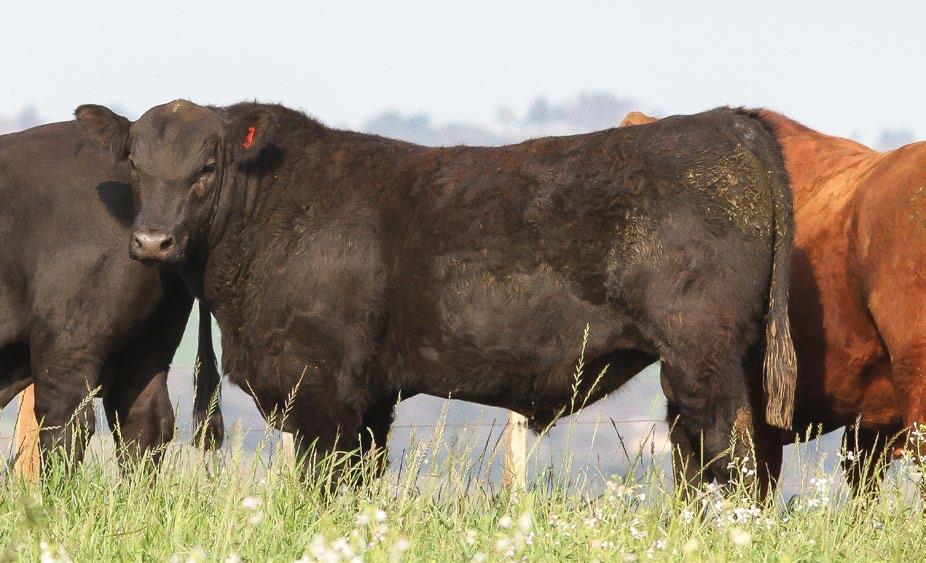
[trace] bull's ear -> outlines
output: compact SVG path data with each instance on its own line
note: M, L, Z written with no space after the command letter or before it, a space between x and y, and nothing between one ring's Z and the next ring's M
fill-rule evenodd
M230 128L230 140L235 152L239 156L239 160L245 161L255 159L269 142L273 134L274 122L270 113L262 109L257 109L234 120Z
M126 118L115 113L103 106L88 104L79 106L75 111L75 117L83 131L103 148L111 152L116 160L125 160L128 156L129 150L128 139L131 122Z

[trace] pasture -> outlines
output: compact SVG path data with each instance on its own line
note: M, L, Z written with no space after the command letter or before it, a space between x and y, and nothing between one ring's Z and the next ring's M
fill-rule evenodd
M361 487L341 487L332 498L326 498L328 474L306 484L280 453L280 434L265 429L255 408L227 408L243 399L227 387L224 401L230 430L226 446L217 453L203 453L189 443L189 428L179 427L180 438L168 446L163 468L155 480L143 465L120 476L108 432L99 427L87 460L69 478L59 464L40 487L4 477L0 495L0 559L57 561L116 560L206 561L591 560L916 560L926 547L926 520L918 491L923 479L913 459L893 464L878 499L853 499L843 479L838 433L787 450L782 491L769 506L759 506L741 486L726 496L709 486L687 500L672 489L664 425L648 423L665 408L652 367L613 397L557 424L546 436L529 438L528 490L508 490L501 485L503 411L416 398L400 405L390 443L390 468L384 480L369 480ZM193 344L189 336L178 354L173 393L183 425L188 426L189 373ZM611 424L607 412L638 422Z
M805 461L798 494L759 507L741 487L726 496L707 486L688 501L669 488L669 477L654 461L645 444L632 454L633 468L624 475L602 476L590 465L558 473L536 472L527 492L502 489L492 475L493 453L482 444L444 441L440 427L428 441L413 442L383 480L370 480L361 487L339 487L333 496L325 496L330 473L305 483L282 458L272 456L276 438L267 433L257 455L244 451L240 424L223 451L207 455L186 444L171 444L159 477L154 479L143 465L120 476L110 451L98 447L70 478L59 464L40 487L4 479L0 493L0 558L7 560L80 561L98 560L215 561L579 560L620 561L647 560L916 560L926 547L926 520L917 489L923 477L912 463L902 464L889 474L878 499L852 499L838 472L827 472Z

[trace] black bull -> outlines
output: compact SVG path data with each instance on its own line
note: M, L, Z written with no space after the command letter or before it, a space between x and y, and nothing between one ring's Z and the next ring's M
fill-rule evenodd
M39 445L45 450L60 445L76 445L78 459L93 428L93 408L85 401L91 390L100 389L110 426L119 429L116 439L140 453L156 447L173 436L174 414L167 392L166 373L187 321L193 298L179 277L129 260L126 250L134 216L129 167L101 155L97 146L88 141L74 122L47 125L0 137L0 406L4 406L20 391L34 382L36 418L43 424ZM197 418L202 421L219 380L211 345L208 311L203 310L200 338L200 382L195 409ZM220 410L213 410L209 419L207 443L221 443L223 430ZM72 441L75 426L82 430L79 440Z
M661 359L666 393L679 412L682 432L693 452L700 446L720 480L730 478L725 453L733 435L743 436L755 429L750 398L767 407L764 420L784 428L790 425L795 373L786 306L792 230L789 188L777 142L756 114L724 108L692 116L667 118L652 126L536 140L497 148L428 148L370 135L330 129L297 112L278 106L251 104L212 109L181 100L153 108L133 124L100 106L81 106L75 114L86 131L118 158L131 161L138 208L132 256L177 267L214 312L222 331L224 367L231 380L251 393L263 412L283 408L295 389L295 399L284 425L304 448L311 440L323 451L384 445L396 399L422 392L503 407L525 414L536 428L616 389L647 365ZM590 326L583 377L577 382L574 374L585 326ZM745 455L745 440L734 440L739 454Z

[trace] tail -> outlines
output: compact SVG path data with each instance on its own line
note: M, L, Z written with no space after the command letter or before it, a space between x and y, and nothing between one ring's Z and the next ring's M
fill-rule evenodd
M195 391L193 408L194 434L194 441L207 449L220 448L224 439L224 423L220 405L221 391L221 377L218 370L212 340L212 326L211 313L203 301L199 299L199 323L198 350L194 380Z
M794 228L791 189L782 153L772 126L757 113L749 112L751 116L759 121L770 135L775 151L764 151L771 181L773 202L773 257L766 323L765 350L763 361L763 376L766 399L766 420L768 424L787 430L791 429L792 425L797 379L797 361L791 335L788 311L788 297Z

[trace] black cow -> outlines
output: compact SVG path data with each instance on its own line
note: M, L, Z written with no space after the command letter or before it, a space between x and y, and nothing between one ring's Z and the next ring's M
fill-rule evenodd
M263 412L283 408L289 394L299 386L284 428L297 434L301 448L314 439L322 451L384 445L396 397L425 393L504 407L526 414L536 427L616 389L645 366L661 358L669 396L680 411L683 430L690 440L700 440L718 478L730 478L724 453L735 429L740 436L752 430L749 392L762 393L763 357L769 421L786 428L790 423L795 372L786 307L792 230L789 187L777 144L760 117L730 108L666 119L653 126L533 140L512 146L429 148L370 135L330 129L300 113L278 106L247 103L224 108L205 107L181 100L152 108L133 124L101 106L80 106L75 117L114 156L131 161L138 212L130 254L176 267L214 311L222 332L224 368L231 380L252 394ZM590 327L580 382L574 376L586 325Z
M178 276L130 260L126 252L134 218L129 167L104 156L73 121L47 125L0 137L0 407L31 383L35 383L35 414L43 427L39 442L43 452L60 445L73 446L78 460L93 429L93 407L86 400L90 391L99 388L111 428L120 428L116 438L136 453L152 449L173 437L174 417L167 390L166 377L169 364L180 341L193 302L192 295ZM202 307L198 396L194 410L202 422L219 381L209 334L209 311ZM207 425L206 444L220 444L223 431L221 412L215 409Z

